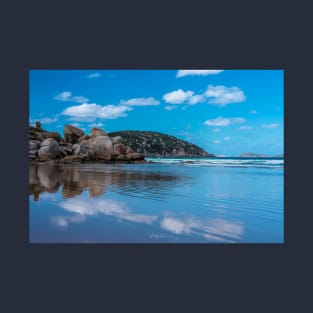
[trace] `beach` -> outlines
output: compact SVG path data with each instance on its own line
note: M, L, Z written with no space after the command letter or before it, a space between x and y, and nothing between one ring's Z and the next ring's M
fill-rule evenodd
M30 228L29 239L30 243L283 243L283 218L284 214L283 201L283 159L193 158L148 158L149 164L96 164L57 166L42 164L30 166L29 203Z

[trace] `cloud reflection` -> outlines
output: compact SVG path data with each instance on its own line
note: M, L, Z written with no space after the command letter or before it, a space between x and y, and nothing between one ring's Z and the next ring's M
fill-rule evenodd
M67 211L76 214L72 216L60 216L51 218L51 222L55 225L62 227L66 227L72 222L78 223L76 222L86 221L87 216L93 216L98 214L102 214L115 217L119 219L133 222L147 224L151 224L159 218L155 215L151 215L139 214L134 213L127 207L125 203L112 200L108 199L92 199L83 199L73 198L62 202L58 205Z
M165 217L160 223L161 228L168 231L178 235L188 234L192 234L199 235L210 241L232 241L240 239L244 231L243 224L238 222L232 222L222 219L208 219L202 220L194 218L183 218Z
M51 217L50 219L51 223L59 227L64 228L68 227L69 223L78 223L82 222L86 220L86 217L82 215L78 214L70 216L59 216Z

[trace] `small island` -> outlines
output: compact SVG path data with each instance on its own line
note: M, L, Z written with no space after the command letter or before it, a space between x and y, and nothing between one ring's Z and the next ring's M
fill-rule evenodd
M253 152L246 152L248 153L243 153L238 156L239 157L244 158L242 157L251 158L264 158L268 157L267 155L263 154L251 153Z
M126 131L107 133L103 130L99 128L93 128L87 136L83 130L71 125L65 125L63 129L63 138L57 131L46 131L41 127L41 123L37 121L35 126L29 126L29 159L31 164L42 163L56 164L79 163L90 163L94 162L105 163L147 163L144 156L167 156L178 157L191 156L214 157L214 154L209 154L201 148L195 145L179 139L175 137L156 132L146 131Z

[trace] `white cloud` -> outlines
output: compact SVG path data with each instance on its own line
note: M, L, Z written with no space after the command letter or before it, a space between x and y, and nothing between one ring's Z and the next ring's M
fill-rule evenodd
M173 106L174 105L171 106L169 105L165 107L166 110L171 111L177 108L179 107L175 105Z
M232 118L227 118L219 117L217 118L205 121L204 124L210 126L217 126L222 127L228 126L232 124L241 123L245 122L245 119L240 117Z
M56 122L58 119L57 117L52 117L54 118L41 118L38 120L42 123L40 124L48 124Z
M215 144L219 144L220 142L220 140L214 140L213 143Z
M255 110L251 110L250 109L249 114L257 114L257 111Z
M206 99L205 95L203 94L199 94L201 95L193 95L190 97L189 97L188 101L189 105L194 105L198 103L204 102Z
M63 92L54 97L55 100L63 101L68 102L76 102L81 103L88 102L89 100L88 98L81 96L72 96L72 93L68 91L64 91L66 92Z
M71 97L72 93L67 91L63 92L54 97L54 99L62 101L69 101L68 99Z
M83 104L66 108L62 113L64 115L70 116L72 120L81 121L92 121L97 118L106 119L114 119L127 116L125 112L133 110L131 109L133 108L123 105L114 106L116 105L110 105L102 106L95 103L87 104L89 103L83 103Z
M264 124L263 123L262 128L270 128L268 129L278 128L279 126L279 124L275 123L271 123L273 124Z
M224 71L222 70L178 70L176 77L178 78L181 77L192 75L192 76L197 75L205 76L208 75L213 75L218 74Z
M231 138L228 136L223 138L225 139L223 140L227 141Z
M88 125L88 127L93 128L100 128L104 126L104 123L98 122L100 123L93 123Z
M126 101L122 100L120 103L121 105L138 106L147 106L151 105L156 106L154 105L159 105L160 102L153 98L153 97L150 97L146 98L135 98L127 100Z
M93 73L86 76L86 78L90 79L91 78L98 78L102 76L101 74L96 72L97 73Z
M240 130L251 130L254 128L251 126L242 126L236 129Z
M181 104L185 102L190 99L194 92L192 91L186 91L186 92L181 89L179 89L168 93L164 95L162 99L166 102L172 104Z
M222 130L219 128L215 128L211 131L216 132L220 132Z
M193 105L207 101L210 104L216 105L221 107L225 106L230 103L237 103L245 101L246 98L243 91L237 87L226 87L221 85L217 86L209 85L204 93L198 94L194 94L194 91L189 90L187 91L180 89L170 92L164 95L162 99L167 103L174 104L180 104L184 103L188 105Z
M240 88L236 87L229 87L221 86L223 85L217 86L209 85L205 93L204 93L206 97L210 98L209 103L218 105L219 106L224 106L230 103L239 103L245 101L246 98L243 91Z

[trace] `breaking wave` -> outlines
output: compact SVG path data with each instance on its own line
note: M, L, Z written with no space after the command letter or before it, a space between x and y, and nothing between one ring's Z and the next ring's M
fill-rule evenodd
M284 158L202 158L191 157L189 158L179 158L157 157L147 157L146 160L155 163L170 164L174 165L193 166L200 166L223 167L239 167L246 168L244 167L265 168L284 168Z

